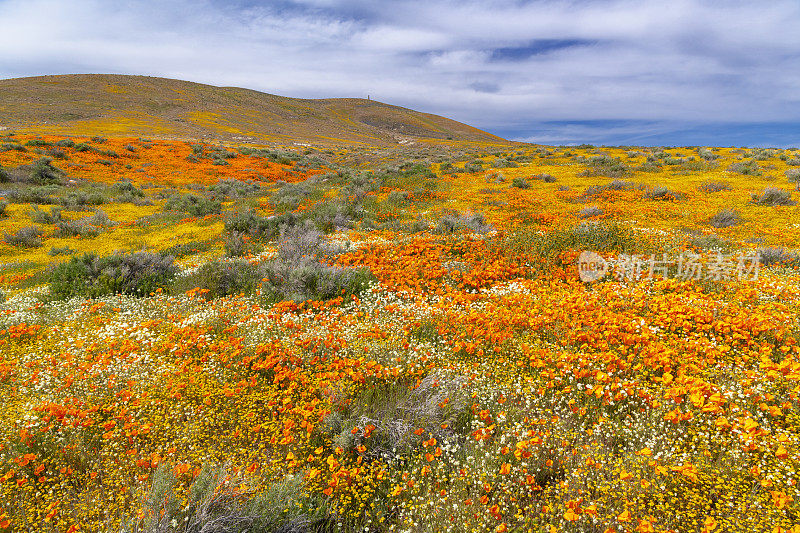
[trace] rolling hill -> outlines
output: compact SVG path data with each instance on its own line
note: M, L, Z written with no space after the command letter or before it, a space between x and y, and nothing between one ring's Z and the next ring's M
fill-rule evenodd
M127 75L78 74L17 78L0 80L0 128L23 132L54 133L78 135L150 136L173 138L215 139L239 142L309 143L327 145L347 143L382 146L401 145L422 142L479 142L505 144L507 140L450 119L370 100L352 98L302 99L279 96L237 87L221 87L165 78Z

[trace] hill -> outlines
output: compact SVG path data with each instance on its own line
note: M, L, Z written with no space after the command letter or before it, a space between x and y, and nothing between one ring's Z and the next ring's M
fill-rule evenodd
M149 136L224 140L242 142L275 142L286 144L305 142L320 144L360 143L367 145L401 145L419 142L444 142L453 141L507 143L504 139L453 120L375 101L355 98L305 99L285 97L237 87L221 87L165 78L126 75L78 74L31 77L0 80L0 127L27 132L95 135Z

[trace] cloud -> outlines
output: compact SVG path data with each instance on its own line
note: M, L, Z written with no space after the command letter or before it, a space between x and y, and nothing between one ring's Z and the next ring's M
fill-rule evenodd
M179 78L218 85L233 85L298 97L366 97L447 116L496 132L512 132L524 139L537 131L551 139L599 135L597 128L575 128L573 122L623 121L626 126L608 129L605 139L653 138L654 130L666 135L686 135L700 124L727 124L770 139L763 127L746 129L743 124L800 124L800 4L793 0L767 2L676 0L671 2L619 0L573 1L466 1L444 0L379 2L362 0L288 0L264 2L239 0L132 0L110 3L99 0L0 0L0 18L5 24L0 36L0 58L0 77L87 72L130 73Z
M658 146L698 146L703 145L726 146L775 147L794 148L800 146L800 123L711 123L697 124L669 121L601 121L556 121L528 124L524 131L500 131L501 134L526 142L541 144L568 145L588 144L603 145Z

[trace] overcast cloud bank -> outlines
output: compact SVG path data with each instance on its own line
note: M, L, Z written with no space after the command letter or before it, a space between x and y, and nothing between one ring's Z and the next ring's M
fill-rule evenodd
M790 0L769 2L653 1L529 2L507 1L458 2L442 0L393 2L318 0L266 2L192 0L107 2L100 0L0 0L0 78L71 73L142 74L248 88L295 97L365 97L450 117L506 137L544 143L649 144L800 145L800 2Z

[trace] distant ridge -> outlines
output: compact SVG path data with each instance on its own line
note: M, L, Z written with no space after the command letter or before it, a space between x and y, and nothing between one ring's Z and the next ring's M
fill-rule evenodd
M236 87L221 87L158 77L100 74L78 74L17 78L0 80L0 126L15 131L80 135L148 136L199 139L208 138L240 142L310 143L328 145L360 143L366 145L391 146L425 143L470 142L504 144L509 141L451 119L365 99L301 99L279 96Z

